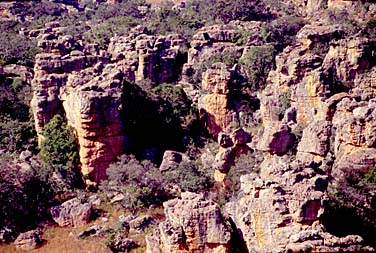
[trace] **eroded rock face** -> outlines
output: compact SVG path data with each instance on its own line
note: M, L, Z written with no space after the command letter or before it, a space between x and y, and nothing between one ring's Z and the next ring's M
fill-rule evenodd
M216 252L221 253L230 252L230 242L231 236L229 231L225 225L218 205L211 201L204 200L199 194L188 193L182 193L181 199L175 199L168 201L163 204L165 209L166 221L162 222L152 236L147 236L146 240L148 253L157 253L193 252L212 253Z
M123 133L123 126L120 113L123 78L123 73L117 69L115 65L106 65L99 76L95 76L96 67L100 67L97 65L92 68L85 69L85 72L73 73L69 77L65 87L60 91L60 96L68 123L75 129L80 147L79 153L81 165L81 171L83 175L87 175L96 182L107 177L106 170L110 164L123 152L126 139ZM84 79L89 79L91 74L92 79L88 81Z
M82 174L91 181L98 182L106 177L106 169L119 155L123 153L127 143L121 115L122 101L123 87L124 80L133 81L149 79L154 83L171 82L176 81L178 73L176 70L181 66L182 56L179 48L186 42L178 35L172 35L156 37L143 34L144 30L140 27L135 27L127 37L116 37L111 40L108 51L100 51L95 44L83 45L74 40L73 36L61 35L61 28L58 23L49 26L38 36L41 53L36 56L36 61L34 70L35 74L32 84L34 93L31 104L40 143L43 139L43 128L57 113L66 117L67 123L75 129L80 149L80 160ZM113 63L109 63L112 59Z
M357 250L361 249L363 239L358 236L351 236L345 239L336 237L326 232L319 221L324 209L324 203L328 179L326 175L319 174L315 168L297 164L290 164L290 161L282 157L274 156L265 160L261 165L260 177L248 175L241 177L241 197L236 201L228 203L225 208L243 237L249 251L255 252L294 252L319 250L320 251Z
M310 162L314 161L318 162L323 160L328 152L330 147L331 126L332 128L331 122L327 121L316 121L312 123L307 127L303 131L302 139L300 142L297 149L298 150L297 157L298 160Z
M166 171L174 168L180 164L181 162L188 161L189 159L187 155L183 153L175 151L170 150L166 150L163 156L163 158L159 168L160 171Z
M52 117L58 114L65 116L68 124L75 129L80 147L80 156L81 168L83 175L96 182L106 177L105 169L123 152L125 140L122 123L120 117L122 86L124 74L113 65L105 65L108 61L104 54L100 55L98 51L92 51L96 54L83 53L84 47L75 41L72 36L60 36L58 28L54 26L56 30L41 35L38 44L42 52L36 56L35 74L32 84L34 93L31 103L40 143L43 139L42 133L44 127Z
M231 128L231 123L233 120L233 114L234 114L230 108L230 102L228 97L231 86L232 79L233 73L224 63L218 63L213 65L211 69L209 69L203 74L202 87L208 94L203 96L200 103L200 111L203 115L203 119L206 123L208 131L214 138L217 138L219 132L223 131L228 133Z
M335 132L335 136L333 146L333 151L336 157L336 160L333 167L333 175L340 179L344 171L356 171L365 174L376 165L376 160L375 137L373 133L375 129L376 106L374 98L367 102L358 102L354 99L348 98L343 98L337 105L337 109L333 119L333 125Z
M178 70L179 70L184 62L184 56L180 50L185 44L183 37L177 34L172 34L165 36L151 36L144 34L146 32L144 27L139 26L134 28L128 36L112 38L108 50L113 60L119 60L118 65L125 74L128 81L139 81L148 79L156 83L170 83L176 81L179 76Z

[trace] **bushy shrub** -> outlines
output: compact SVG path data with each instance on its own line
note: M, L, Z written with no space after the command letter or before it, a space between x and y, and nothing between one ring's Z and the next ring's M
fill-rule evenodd
M161 158L165 149L180 150L184 150L184 136L190 136L194 139L199 133L197 119L197 111L193 106L182 89L174 86L165 84L150 91L142 90L138 85L124 82L123 103L123 110L122 114L126 133L130 138L132 149L138 157L142 158L142 154L145 149L152 148L156 149L157 163Z
M264 25L262 33L265 39L268 43L272 43L278 51L282 51L285 46L293 44L295 41L295 36L300 29L304 26L306 22L303 18L292 15L286 15L288 16L283 16Z
M125 197L121 202L121 205L125 208L133 212L149 206L153 204L160 204L169 197L168 193L163 190L163 178L160 172L152 163L145 161L141 163L133 156L124 155L120 157L118 162L112 164L107 170L108 180L101 183L100 189L110 193L111 191L123 193Z
M37 43L35 39L29 39L24 36L19 34L17 29L19 27L17 22L2 22L0 25L0 43L2 48L0 51L0 65L11 64L17 64L24 65L32 67L34 64L34 58L38 51Z
M81 177L77 167L79 162L78 151L78 144L72 128L68 126L63 117L59 115L55 115L43 129L43 139L40 148L40 157L43 162L40 174L44 179L50 183L55 193L78 187L79 188L83 186Z
M227 23L232 20L240 20L244 21L257 20L263 20L271 18L270 14L266 12L266 7L263 1L249 0L240 0L234 1L222 0L213 1L212 10L212 14L218 19L225 23Z
M118 16L114 16L109 18L98 24L92 27L92 29L85 33L83 37L86 42L95 43L99 44L101 49L106 49L110 41L110 39L116 35L120 36L125 35L129 32L130 28L138 24L137 20L135 20L129 17Z
M65 165L71 167L77 165L78 161L78 145L72 128L68 126L64 119L61 115L55 115L50 121L43 129L43 140L41 144L41 149L40 154L41 158L46 164L57 165Z
M269 45L263 46L254 46L250 48L247 52L243 54L242 59L241 57L240 62L245 68L248 80L247 87L252 91L257 91L265 88L266 84L266 80L269 72L274 66L275 50L273 46Z
M31 93L31 86L19 78L10 78L0 77L0 149L2 149L9 153L19 152L26 149L32 149L36 147L36 134L34 128L34 124L31 117L29 105Z
M213 180L209 173L211 172L204 171L200 169L200 164L194 161L184 161L175 167L170 169L163 173L167 184L172 186L175 185L179 187L181 191L200 192L204 192L209 190L213 184Z
M39 169L39 165L32 166L28 169L20 169L13 161L0 157L0 164L0 228L6 226L15 230L16 231L24 231L33 227L40 221L45 219L48 205L51 195L47 184L37 176L37 172Z

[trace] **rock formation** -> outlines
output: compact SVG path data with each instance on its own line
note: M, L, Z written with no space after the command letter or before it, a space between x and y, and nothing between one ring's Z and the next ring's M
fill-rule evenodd
M21 233L16 239L14 243L17 249L22 249L20 250L28 251L36 249L43 241L41 238L42 233L38 230L33 230L23 233Z
M49 23L47 29L41 31L48 33L39 35L38 44L41 49L41 53L37 55L34 70L35 74L32 84L34 92L31 104L40 143L43 139L43 128L55 114L65 115L69 125L75 129L80 148L80 160L82 174L92 181L97 182L102 179L106 178L106 168L123 152L126 145L126 138L124 134L124 127L121 117L121 109L124 80L131 81L149 79L154 82L171 82L177 79L175 68L178 68L181 55L179 49L185 42L177 35L172 35L156 37L143 34L143 28L136 27L128 37L117 37L113 38L108 51L99 51L95 44L83 45L74 40L72 36L60 34L61 30L58 23Z
M172 34L165 36L151 36L144 34L146 28L139 26L134 28L128 36L112 38L108 50L111 55L111 60L118 60L117 64L118 68L124 72L127 80L132 81L150 80L155 83L170 83L176 81L179 76L179 69L184 62L184 56L180 50L185 44L183 37L177 34Z
M207 201L201 196L197 194L187 192L182 194L181 199L175 199L168 201L163 204L165 209L166 221L162 222L152 235L146 237L147 249L146 253L190 252L207 253L230 253L230 244L231 234L225 224L218 205L211 201Z
M317 173L317 169L313 167L306 167L296 164L291 164L289 160L277 156L264 160L261 166L261 172L259 177L248 175L241 177L241 186L242 196L236 201L226 204L226 209L246 243L249 252L309 252L313 251L328 252L341 250L350 251L359 250L363 247L362 243L363 239L359 236L349 236L345 238L339 238L327 233L320 223L320 217L324 211L325 192L328 185L328 177L324 174Z
M230 108L229 93L231 86L233 72L227 69L226 65L222 63L213 64L212 68L207 70L203 75L202 85L202 89L208 93L201 98L200 105L200 113L203 114L203 119L206 123L207 128L209 133L216 139L220 131L230 132L231 124L234 120L232 117L233 114Z
M58 225L62 227L67 226L81 226L88 223L90 220L92 212L92 206L88 203L83 203L77 198L69 200L58 206L55 206L50 209L50 212L53 219Z

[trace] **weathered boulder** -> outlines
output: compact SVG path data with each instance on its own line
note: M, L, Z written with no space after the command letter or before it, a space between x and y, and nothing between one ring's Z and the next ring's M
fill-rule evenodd
M195 193L182 193L181 199L174 199L164 203L166 217L166 221L162 222L156 230L153 235L147 236L147 253L163 252L167 253L182 252L200 252L204 253L225 252L230 252L230 242L231 236L229 231L224 222L218 205L211 201L204 200L202 196Z
M231 137L232 141L235 146L240 146L245 145L250 142L252 138L250 133L246 132L243 128L237 128L239 129L235 129L231 134Z
M62 227L67 226L81 226L88 223L90 220L92 212L92 206L88 203L82 203L80 199L75 198L70 200L69 200L58 206L51 207L50 212L53 219L58 225Z
M122 215L119 218L120 222L121 222L128 225L130 229L138 230L136 231L142 231L152 225L155 224L155 221L153 217L149 215L143 215L138 217L133 215L126 216Z
M115 253L128 252L134 248L138 247L137 246L136 242L133 240L128 238L124 238L120 233L117 233L114 237L111 242L107 245L111 252Z
M43 241L41 238L42 233L38 230L33 230L23 233L21 233L16 239L14 243L17 249L26 250L24 251L29 251L37 248Z
M166 150L164 153L162 161L159 167L159 170L162 171L166 171L172 169L180 164L181 162L186 161L189 159L187 155L183 153L175 151L170 150Z
M223 148L221 146L218 152L215 157L215 159L213 165L214 168L222 173L227 173L228 171L234 163L235 155L235 149L231 147L229 148Z

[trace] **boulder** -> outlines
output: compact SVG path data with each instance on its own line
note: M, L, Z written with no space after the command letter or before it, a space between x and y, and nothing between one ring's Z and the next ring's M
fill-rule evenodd
M223 132L220 132L218 135L218 144L223 148L228 148L232 146L233 146L233 141L229 135Z
M137 245L135 241L131 239L127 238L124 238L120 233L116 233L112 240L107 245L107 246L111 251L111 252L115 253L128 252L133 249L137 247Z
M286 153L294 144L295 140L295 136L291 133L291 129L289 126L282 124L277 124L275 125L270 127L264 130L264 132L262 138L259 143L259 147L258 148L263 151L266 151L272 154L286 154Z
M148 215L143 215L138 217L133 215L126 216L122 215L119 218L119 219L123 224L127 224L128 225L130 229L139 230L137 231L142 231L152 225L155 224L155 221L153 217Z
M164 153L162 161L159 167L159 170L162 171L166 171L174 168L180 164L181 162L186 161L189 159L188 156L183 153L175 151L170 150L166 150Z
M251 142L252 138L250 133L246 132L243 128L238 128L233 131L231 135L232 142L233 142L235 146L240 146L245 145L250 142Z
M213 165L214 168L222 173L227 173L228 171L234 163L235 155L235 149L231 147L226 149L221 147L215 157L215 159Z
M297 150L298 150L297 157L298 160L310 162L313 161L319 161L324 159L326 155L329 150L330 145L331 127L332 126L331 122L325 121L317 121L312 123L307 127L303 131L302 139L299 143Z
M51 207L50 212L53 219L58 225L62 227L67 226L81 226L88 223L90 221L92 210L91 204L87 203L82 203L80 199L75 198L70 200L69 200L58 206Z
M14 243L17 249L28 251L35 249L40 245L41 245L43 241L41 238L42 233L38 230L33 230L23 233L21 233L16 239Z

